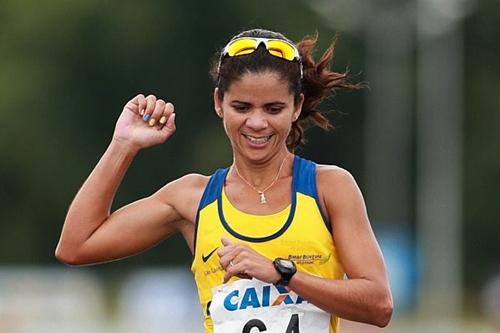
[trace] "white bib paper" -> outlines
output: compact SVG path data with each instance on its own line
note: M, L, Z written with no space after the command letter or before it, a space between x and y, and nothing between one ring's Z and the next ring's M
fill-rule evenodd
M213 298L210 307L210 312L214 327L214 333L254 333L258 332L281 333L328 333L330 326L330 315L312 304L304 300L294 292L287 292L284 287L272 285L255 279L240 279L231 284L225 284L212 289Z

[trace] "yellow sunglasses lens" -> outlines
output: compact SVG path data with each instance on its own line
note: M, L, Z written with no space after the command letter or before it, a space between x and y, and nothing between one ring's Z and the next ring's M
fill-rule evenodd
M292 61L296 58L297 54L295 47L285 41L273 39L266 39L265 42L266 47L269 53L277 57ZM230 43L227 47L227 55L232 56L230 57L249 54L253 52L257 49L260 42L262 42L262 39L245 38L241 38L234 41Z
M229 42L224 48L219 59L219 72L221 67L223 59L226 55L232 57L237 56L251 54L259 47L260 43L263 43L270 54L276 57L290 61L298 61L300 65L300 71L301 79L303 76L303 69L299 52L293 44L283 40L253 37L242 37Z
M232 57L233 56L248 54L254 52L258 45L257 46L257 41L252 39L241 39L235 41L229 45L228 50L228 55Z
M295 59L295 49L289 44L283 41L277 40L270 40L267 44L267 48L270 53L278 57L284 58L285 59L291 61Z

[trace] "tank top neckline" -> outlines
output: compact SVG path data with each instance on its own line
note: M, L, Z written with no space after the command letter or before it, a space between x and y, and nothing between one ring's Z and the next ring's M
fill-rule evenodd
M278 237L284 233L288 229L292 222L294 217L296 205L296 187L297 177L299 177L299 157L294 154L291 189L291 197L290 204L282 210L272 214L266 215L256 215L247 213L240 210L231 204L224 192L224 188L225 180L229 171L229 168L224 169L224 173L222 177L223 181L221 181L217 200L218 212L221 224L231 235L239 239L250 242L264 242L269 241ZM273 234L261 237L252 237L245 235L239 233L232 228L231 227L225 218L222 204L223 200L223 194L229 205L240 214L250 216L253 218L265 218L274 217L280 214L284 215L283 213L289 210L288 216L286 220L279 230L274 233Z
M290 203L282 209L278 211L272 213L266 214L256 214L250 213L240 209L233 204L227 195L225 185L222 190L222 199L223 203L224 211L231 210L231 213L234 214L241 215L245 217L259 219L271 219L280 217L288 213L291 207L291 203Z

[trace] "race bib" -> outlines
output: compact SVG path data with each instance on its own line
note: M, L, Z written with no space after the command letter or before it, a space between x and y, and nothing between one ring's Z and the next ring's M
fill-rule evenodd
M212 289L213 298L210 307L210 312L214 327L214 333L254 333L259 332L282 333L328 333L330 326L330 315L302 298L293 292L287 292L284 287L262 282L256 279L240 279L231 284L225 284Z

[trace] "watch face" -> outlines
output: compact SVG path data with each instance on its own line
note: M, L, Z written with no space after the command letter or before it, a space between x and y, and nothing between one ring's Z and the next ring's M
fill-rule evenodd
M278 272L281 276L281 278L277 283L280 285L287 286L290 280L297 270L294 262L290 260L281 258L276 258L274 262L275 267Z
M285 268L289 269L293 269L294 267L293 263L291 261L287 260L280 259L279 261L280 265L281 265Z

